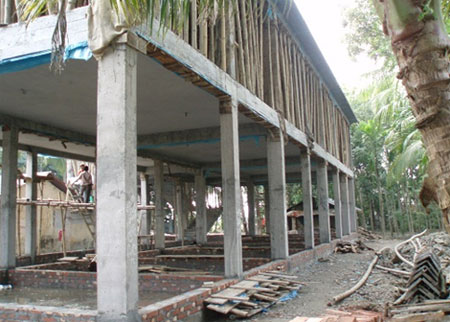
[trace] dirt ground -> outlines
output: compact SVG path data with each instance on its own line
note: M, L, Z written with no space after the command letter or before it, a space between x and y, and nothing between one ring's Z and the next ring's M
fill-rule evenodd
M354 294L337 305L328 306L333 297L351 288L364 274L374 256L374 251L364 251L360 253L333 254L324 258L320 258L316 261L299 267L294 274L298 276L298 280L306 284L300 291L297 298L287 302L277 304L264 313L255 316L249 321L268 321L287 322L298 316L317 317L325 313L327 308L359 308L380 311L384 310L384 303L394 300L395 294L393 286L399 282L399 278L387 274L375 269L364 286ZM399 241L393 240L378 240L370 242L365 240L366 245L377 251L384 247L396 245Z
M298 280L305 283L297 297L289 301L278 303L270 308L266 312L258 314L250 319L241 321L287 322L298 316L311 317L318 317L324 314L327 309L352 308L373 310L382 312L386 302L393 301L396 297L393 286L399 283L401 279L375 269L364 286L351 296L336 305L328 306L333 297L351 288L364 274L375 255L375 251L379 250L387 246L392 247L401 241L395 240L375 240L373 241L363 241L366 245L374 249L374 251L362 251L361 253L333 254L297 268L292 274L298 276ZM228 321L222 316L208 318L209 321Z

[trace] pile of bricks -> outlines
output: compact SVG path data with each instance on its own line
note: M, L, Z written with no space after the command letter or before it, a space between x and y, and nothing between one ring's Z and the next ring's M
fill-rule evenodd
M301 317L297 317L289 322L380 322L384 321L383 316L382 318L382 313L360 310L349 312L337 310L327 310L325 315L321 317L317 318Z

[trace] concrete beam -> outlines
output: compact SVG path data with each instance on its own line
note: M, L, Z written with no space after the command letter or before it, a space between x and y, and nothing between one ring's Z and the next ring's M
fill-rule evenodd
M157 148L165 146L173 146L190 144L212 142L210 141L220 142L220 127L209 127L207 128L194 129L188 130L159 133L144 135L140 135L138 138L138 148L143 149L148 149ZM239 131L240 137L257 136L264 136L267 134L267 130L259 124L253 123L239 125Z
M317 187L319 203L319 215L320 237L320 243L327 243L331 242L330 218L329 213L329 209L328 196L329 198L328 189L328 181L327 162L319 162L317 169Z
M278 115L276 111L254 95L246 88L235 80L229 74L225 74L219 67L172 32L168 31L162 35L157 32L159 29L159 22L154 21L153 32L148 34L142 33L141 27L139 36L130 32L127 36L130 45L147 55L147 44L149 43L162 50L168 55L187 67L204 80L227 95L236 98L242 108L247 110L257 117L280 129L280 123ZM346 166L316 143L313 142L311 152L323 159L349 176L353 176L353 171ZM292 124L286 121L286 132L293 141L304 147L308 147L308 142L307 135Z
M341 238L343 237L342 230L342 224L341 203L340 181L340 175L339 170L335 170L332 175L333 186L334 200L335 222L336 239L337 238Z
M341 201L341 205L342 227L342 234L345 235L349 235L351 230L350 227L350 217L349 200L348 185L348 181L347 176L343 175L340 175L340 185Z
M16 264L16 212L17 180L18 145L18 139L19 133L17 127L3 128L3 145L2 160L1 201L0 224L0 269L14 268Z
M97 293L98 321L138 321L138 269L137 246L137 225L136 206L137 200L136 111L137 54L135 50L122 43L116 43L114 48L110 47L98 63L97 132Z
M250 236L254 236L256 235L255 204L255 195L254 197L255 191L255 187L253 183L254 182L248 182L247 185L248 206L248 218L249 232Z
M155 249L165 249L165 227L164 220L165 216L164 207L164 185L163 166L163 162L159 160L154 160L154 181L155 203L155 232L154 230L155 238Z
M37 216L36 205L26 205L25 232L25 254L30 256L32 264L34 264L37 252ZM27 180L26 183L26 198L30 200L37 200L37 183L36 179L37 167L37 152L27 152L26 171Z
M225 275L227 278L243 276L242 248L241 233L241 209L240 204L241 192L240 188L239 155L238 122L238 114L237 101L231 98L224 98L220 103L221 150L222 170L223 208L224 238L225 268Z
M207 241L207 224L206 201L206 184L205 177L201 174L195 175L196 207L196 240L197 244L205 244Z
M301 151L301 157L300 155L301 165L302 189L303 196L304 230L305 248L307 249L314 248L315 245L314 236L313 204L312 189L311 166L310 154L309 150L305 150Z
M286 259L289 255L287 229L287 220L286 215L287 211L286 202L286 190L284 158L284 144L282 132L280 130L276 138L268 138L267 147L268 169L269 182L270 214L271 257L273 260L278 259Z
M63 129L46 124L24 119L11 116L4 114L0 114L0 124L3 125L13 126L19 129L19 131L26 133L34 133L43 136L67 142L72 142L81 144L91 146L95 145L96 141L95 136L89 135L74 131Z

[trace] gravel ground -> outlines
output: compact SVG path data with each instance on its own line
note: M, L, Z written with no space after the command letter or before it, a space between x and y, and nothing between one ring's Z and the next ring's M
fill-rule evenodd
M373 271L365 285L352 295L337 305L328 306L333 297L349 289L363 276L374 256L374 251L364 251L360 253L333 254L324 258L320 258L314 262L300 266L292 274L298 276L298 280L306 284L299 292L298 297L292 300L272 306L267 312L256 315L247 321L268 321L287 322L298 316L317 317L325 313L327 308L341 309L365 309L383 312L385 303L392 301L396 298L395 286L400 286L403 280L390 274L384 273L377 269ZM364 243L375 250L379 250L386 246L393 246L399 242L395 240L377 240ZM227 318L212 317L207 321L226 321Z

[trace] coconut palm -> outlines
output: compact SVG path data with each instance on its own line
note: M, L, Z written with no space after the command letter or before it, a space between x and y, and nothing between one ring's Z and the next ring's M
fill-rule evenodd
M430 199L434 199L438 202L441 209L446 230L450 233L450 138L450 99L449 86L450 78L449 73L450 63L448 53L450 42L444 17L441 5L445 4L444 13L448 15L448 1L434 0L372 0L383 23L383 29L391 40L393 51L400 69L398 76L403 82L416 120L416 126L422 134L429 159L429 177L425 188Z

